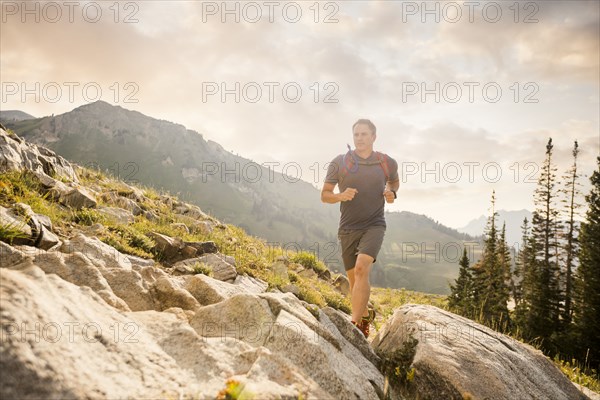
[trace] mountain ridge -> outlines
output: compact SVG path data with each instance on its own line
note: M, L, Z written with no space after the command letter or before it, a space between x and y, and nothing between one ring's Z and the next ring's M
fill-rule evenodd
M37 118L25 112L20 110L0 110L0 121L20 121L28 119L32 119Z
M532 219L532 212L526 209L516 210L506 210L502 209L497 211L498 215L496 221L498 229L500 229L505 221L506 225L506 235L509 246L519 247L521 245L522 235L521 226L524 218L527 218L530 223ZM472 235L483 235L489 218L490 216L482 215L456 230Z

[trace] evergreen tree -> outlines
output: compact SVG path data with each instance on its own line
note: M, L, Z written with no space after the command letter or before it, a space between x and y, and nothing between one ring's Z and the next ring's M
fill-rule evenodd
M600 367L600 319L600 156L597 160L598 165L591 177L592 190L586 197L588 208L586 219L582 224L579 238L580 246L580 264L575 275L575 286L576 292L573 317L576 331L578 336L578 343L581 352L579 358L583 361L587 360L590 365L596 368Z
M510 298L511 271L511 267L512 263L511 259L510 250L506 241L506 225L504 222L497 246L499 264L496 275L496 294L495 298L496 306L496 314L499 315L500 320L507 325L509 321L508 317L509 315L507 305Z
M504 268L500 261L499 252L499 243L498 234L496 226L495 197L495 192L492 193L492 213L489 219L487 228L482 258L473 268L474 296L474 304L477 310L477 317L479 321L488 324L495 328L501 327L505 327L508 320L507 299L508 301L508 287L506 283L506 277Z
M459 261L459 276L455 281L455 285L450 284L451 293L448 298L448 307L454 312L469 318L473 318L473 285L468 256L466 246L463 251L463 255Z
M534 247L536 252L536 267L539 279L537 283L538 287L533 291L538 296L532 299L533 303L530 311L539 314L529 319L538 321L535 325L531 326L533 335L540 338L542 347L549 351L553 345L551 339L557 328L559 323L560 291L556 241L558 225L557 220L557 211L555 207L556 195L556 168L553 163L552 156L553 145L550 137L546 147L546 156L541 171L534 197L536 209L533 215L532 226L532 236L535 243Z
M578 171L577 158L579 153L578 142L575 141L572 153L573 159L573 163L570 168L563 177L566 186L561 191L565 197L563 201L566 210L566 230L564 234L564 253L565 257L564 274L564 306L562 314L562 321L565 327L568 327L571 322L572 316L571 304L573 295L572 292L572 275L577 257L578 247L578 238L576 234L577 227L575 221L577 215L577 211L581 206L577 201L580 194L578 181L579 175Z
M522 297L522 291L523 275L527 258L527 251L529 235L529 227L527 218L525 217L523 221L523 225L521 226L522 232L522 240L521 249L517 251L515 264L515 268L510 280L512 296L515 303L516 309L519 305Z
M518 260L518 267L521 278L519 285L520 299L515 311L516 319L516 323L521 336L530 341L536 337L536 329L540 322L539 298L541 289L540 284L540 272L539 263L536 257L537 251L537 244L529 228L526 217L522 227L523 231L522 248L519 253Z

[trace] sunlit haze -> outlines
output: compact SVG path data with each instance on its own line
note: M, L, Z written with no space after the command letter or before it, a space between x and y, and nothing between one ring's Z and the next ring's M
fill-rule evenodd
M420 2L364 1L322 2L205 2L183 1L30 3L3 1L0 37L1 58L2 110L21 110L37 117L65 112L98 99L157 118L179 123L222 145L227 150L260 163L273 162L277 169L321 187L328 162L352 143L352 124L359 118L369 118L377 125L376 149L396 158L401 168L398 201L386 209L425 214L455 229L488 212L492 190L496 190L497 208L506 210L533 209L532 195L549 136L553 138L559 177L570 166L573 141L579 140L581 172L590 176L600 150L599 125L599 1L499 2ZM584 192L590 187L587 178L582 180Z

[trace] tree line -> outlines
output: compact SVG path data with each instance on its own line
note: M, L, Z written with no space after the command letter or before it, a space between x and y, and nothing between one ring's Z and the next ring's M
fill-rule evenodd
M582 210L580 184L581 175L578 169L579 144L574 142L571 167L558 179L554 162L552 139L549 139L534 195L535 210L530 222L525 218L522 227L522 243L512 261L510 248L506 242L504 225L499 229L496 222L495 193L492 194L490 216L486 227L483 254L478 262L471 266L465 249L459 263L459 276L450 287L448 303L452 311L503 332L511 334L538 346L546 355L578 360L585 368L598 370L600 363L600 157L597 158L597 168L590 178L592 189L585 197L587 208L585 216L580 215Z

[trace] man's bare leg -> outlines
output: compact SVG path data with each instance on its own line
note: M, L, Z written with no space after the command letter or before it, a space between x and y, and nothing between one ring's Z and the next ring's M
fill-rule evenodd
M368 316L367 307L370 295L370 289L369 274L374 258L365 254L359 254L356 263L355 268L347 271L350 284L350 289L352 309L352 321L359 322L362 316Z
M352 268L354 269L347 270L347 275L349 282L350 289L349 290L350 298L352 298L352 292L354 285L355 280L354 271L356 269ZM365 309L363 313L363 317L367 317L369 316L367 307L365 307Z

